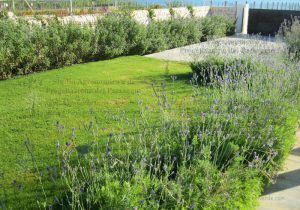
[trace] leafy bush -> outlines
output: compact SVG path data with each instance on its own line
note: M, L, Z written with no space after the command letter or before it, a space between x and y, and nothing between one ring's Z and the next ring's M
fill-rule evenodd
M235 26L234 21L226 17L222 16L214 16L207 18L203 18L201 22L199 23L202 25L203 29L203 35L204 35L202 40L205 41L207 40L221 37L225 35L232 35L234 32Z
M202 84L208 84L212 81L216 81L216 79L217 79L221 80L225 78L233 80L238 79L242 76L244 76L254 71L255 67L255 65L249 60L251 59L232 59L234 58L227 59L223 58L225 57L214 56L210 56L200 61L196 61L191 63L191 67L193 71L197 76L199 80Z
M7 19L8 18L8 14L6 10L0 10L0 19Z
M32 25L22 20L15 22L11 20L0 21L0 34L3 39L1 39L0 56L1 61L0 68L1 71L0 78L7 78L13 75L27 74L36 71L45 70L51 68L56 68L82 62L91 59L93 52L92 41L94 37L91 27L82 27L77 24L71 23L64 25L57 20L53 19L48 22L48 26L45 28L38 25Z
M155 13L153 9L151 8L149 8L148 11L148 16L150 20L154 20L155 17Z
M195 12L193 6L189 5L188 4L187 8L189 12L191 17L194 17L195 16Z
M176 18L178 19L173 19L167 22L166 24L168 28L168 30L166 34L169 45L170 48L174 48L186 45L188 44L200 42L201 36L202 38L202 33L201 28L197 27L200 25L197 25L195 20L191 19L188 19L184 20L180 18Z
M50 61L50 66L55 68L82 62L85 60L90 58L92 53L92 47L91 49L92 43L93 34L90 27L82 27L77 24L71 23L65 25L54 19L50 21L46 29L46 33L44 39L46 40L45 47L47 47L47 56Z
M112 14L104 17L98 20L96 27L96 33L99 51L101 57L109 58L118 56L122 55L135 54L142 54L147 50L146 41L146 27L138 23L129 16L122 14Z
M166 40L167 28L168 27L165 22L155 22L151 21L149 25L147 27L147 31L146 40L148 43L148 45L146 53L152 53L161 51L165 50L169 48L169 44L167 38Z
M139 55L156 52L189 44L197 43L205 37L212 36L225 36L227 32L231 30L232 22L224 18L218 17L194 18L179 19L173 18L170 20L157 22L153 21L148 25L141 25L127 14L119 13L107 15L97 21L95 27L88 25L81 26L72 22L68 23L62 23L56 18L44 20L36 19L41 24L33 24L21 19L14 21L7 19L0 19L0 34L2 38L0 41L0 78L4 79L16 75L27 74L33 72L62 67L68 65L90 61L116 57L124 55Z
M300 59L300 19L298 18L296 18L292 21L285 21L281 26L279 33L280 36L283 36L287 44L288 48L288 52L290 59L297 61L299 61Z
M12 20L0 20L0 54L1 52L0 61L0 78L6 78L15 75L29 73L31 70L31 62L32 46L30 43L30 32L29 27L27 23L23 21L19 21L15 22Z

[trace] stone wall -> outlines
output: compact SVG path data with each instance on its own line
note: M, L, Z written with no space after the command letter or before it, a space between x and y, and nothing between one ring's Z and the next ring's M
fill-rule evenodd
M225 7L227 8L221 7L199 6L197 7L193 7L193 13L195 17L204 17L212 15L222 15L227 16L234 19L236 18L236 11L235 7ZM63 22L69 22L71 21L76 22L82 24L88 23L92 23L96 22L97 19L101 17L101 15L83 15L81 16L71 16L63 17L61 18ZM133 17L140 23L144 24L148 24L150 21L150 19L148 10L137 10L132 13ZM153 9L154 15L153 19L157 21L167 20L171 18L170 10L168 9ZM180 17L184 18L191 17L191 14L187 7L180 7L176 8L173 8L175 17Z

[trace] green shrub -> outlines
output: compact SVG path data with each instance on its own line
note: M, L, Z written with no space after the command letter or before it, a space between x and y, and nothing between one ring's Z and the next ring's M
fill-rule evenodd
M125 55L139 55L156 52L189 44L197 43L210 37L217 37L224 36L231 30L232 22L225 18L219 17L193 18L174 18L164 21L151 21L149 25L141 25L126 13L114 13L105 16L98 20L95 26L87 25L81 26L75 23L62 23L56 18L50 18L46 20L36 19L40 24L33 24L21 19L17 21L10 20L5 18L0 20L0 35L2 39L0 41L0 78L4 79L16 75L26 74L37 71L41 71L53 68L57 68L78 63L115 57Z
M0 10L0 20L3 19L7 19L8 18L8 14L6 10Z
M255 66L251 61L250 59L232 59L234 58L227 59L223 58L225 57L215 56L210 56L200 61L196 61L191 63L191 67L193 71L197 76L199 80L202 84L208 84L212 81L222 80L226 78L229 79L234 80L238 79L242 76L244 76L254 71Z
M145 35L146 37L145 27L139 24L134 20L130 16L121 14L111 14L113 15L108 15L98 20L96 27L96 33L98 46L98 50L101 57L110 58L123 55L132 54L143 54L146 49L145 43Z
M148 10L148 16L150 20L154 20L155 16L155 14L154 9L150 8Z
M50 66L55 68L62 67L66 65L70 65L75 63L79 63L83 62L83 59L91 58L91 53L92 33L90 28L82 27L79 24L69 23L65 25L54 19L50 21L46 29L45 30L47 31L44 38L46 40L45 47L47 47L47 56L50 61Z
M171 18L174 18L175 16L175 10L171 7L170 6L169 11Z
M165 50L169 48L169 44L166 38L167 28L168 27L166 23L164 22L155 22L151 21L149 25L147 27L147 32L146 39L148 43L148 45L146 53L152 53L161 51Z
M211 39L218 38L227 35L232 35L234 32L235 25L233 20L223 16L211 16L213 17L209 17L203 18L201 22L199 23L202 25L203 31L203 35L204 35L202 40L205 41Z
M67 36L66 43L67 47L65 49L66 52L71 54L71 56L70 57L74 60L70 60L70 63L80 63L88 61L92 58L93 58L93 53L95 46L94 41L95 37L94 32L92 28L86 25L82 26L78 26L80 25L73 23L69 23L71 24L68 24L65 30L66 30Z
M13 20L0 20L0 53L2 54L0 57L0 70L1 74L0 77L5 77L3 78L9 77L13 75L25 74L31 72L32 45L30 41L30 33L29 26L27 22L21 21L14 22Z
M169 45L170 48L174 48L186 45L188 44L200 42L200 40L202 36L202 32L200 28L197 26L200 26L196 24L197 20L176 18L168 21L166 23L168 30L166 34Z
M280 36L283 36L285 41L286 41L288 49L288 53L291 60L298 61L300 60L300 19L296 18L292 21L285 21L281 26L279 33Z
M188 4L187 8L189 12L191 17L194 17L196 15L194 14L195 12L193 8L193 6L189 5Z

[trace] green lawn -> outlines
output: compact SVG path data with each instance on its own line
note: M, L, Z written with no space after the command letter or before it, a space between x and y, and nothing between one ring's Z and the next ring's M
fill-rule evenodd
M133 118L138 109L138 100L143 99L145 104L151 106L154 102L152 85L153 81L167 80L167 91L176 88L177 95L181 96L188 95L191 91L187 76L191 71L189 65L184 63L169 62L137 56L123 57L111 60L88 63L16 78L0 82L0 147L1 153L0 157L1 171L3 175L2 183L8 191L3 191L0 202L5 197L10 197L9 207L29 209L34 205L36 193L34 187L34 182L31 157L23 143L27 138L34 146L33 152L42 171L46 171L45 166L57 164L55 149L57 138L56 122L58 121L65 126L66 135L70 135L73 127L77 129L82 128L84 123L88 123L91 119L96 117L101 128L105 128L103 135L118 127L112 119L115 114L119 114L125 111L126 115ZM11 186L14 179L23 186L22 193ZM171 75L177 75L176 85L172 85ZM20 199L27 202L21 204L15 201ZM51 186L47 186L46 192L51 192Z

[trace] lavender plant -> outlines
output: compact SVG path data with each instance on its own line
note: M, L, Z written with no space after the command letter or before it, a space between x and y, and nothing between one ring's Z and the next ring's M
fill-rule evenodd
M66 188L59 199L49 204L56 208L87 209L246 209L254 209L256 200L260 194L265 181L272 179L280 167L293 142L292 137L299 114L299 68L293 64L279 64L273 59L265 59L263 63L256 61L247 61L254 65L239 60L220 67L226 70L222 77L218 74L211 77L210 86L199 87L198 76L194 75L190 82L194 92L184 101L177 100L176 95L167 94L167 83L163 82L159 85L153 84L154 95L157 105L150 107L139 99L140 113L135 119L130 119L123 112L117 119L123 126L106 136L95 119L84 126L86 144L78 145L76 138L76 128L70 130L70 139L65 139L64 135L59 135L57 149L59 168L58 173ZM233 69L239 69L239 76L225 73ZM68 132L58 123L59 133Z
M280 35L286 42L288 46L288 52L289 58L295 61L299 61L300 59L300 22L299 18L295 18L291 21L287 21L287 20L282 23L279 33L279 37Z

